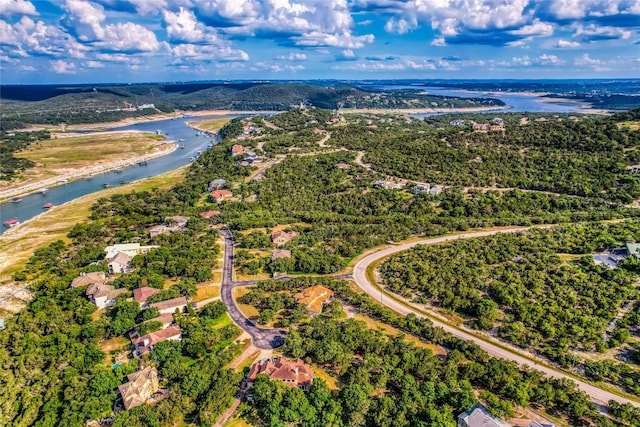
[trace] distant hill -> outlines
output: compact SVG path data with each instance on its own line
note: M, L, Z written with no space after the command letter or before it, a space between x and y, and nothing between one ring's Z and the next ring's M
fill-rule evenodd
M325 86L306 83L216 83L197 82L193 83L170 83L118 85L22 85L0 86L0 99L3 104L0 127L4 130L21 128L33 124L69 124L103 122L138 116L178 110L197 110L220 109L257 111L266 110L289 110L291 106L303 104L327 109L346 108L455 108L505 105L502 101L490 98L461 98L426 95L419 90L365 90L352 85L338 84Z

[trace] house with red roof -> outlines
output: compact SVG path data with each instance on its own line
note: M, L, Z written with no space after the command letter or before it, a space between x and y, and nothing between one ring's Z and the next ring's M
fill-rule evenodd
M144 286L146 287L141 287L133 290L134 300L140 304L141 309L146 308L148 298L160 292L160 290L155 288Z
M216 190L210 193L210 197L212 201L219 203L223 201L231 199L233 196L232 192L228 190L224 189L222 190Z
M182 337L180 327L176 325L164 329L144 335L132 341L134 346L133 356L138 359L153 350L154 346L161 342L172 340L175 341L181 341Z
M253 383L259 374L267 374L273 380L280 380L290 387L297 387L307 389L313 382L314 374L312 368L300 359L293 360L280 356L259 360L251 366L247 380L249 383Z

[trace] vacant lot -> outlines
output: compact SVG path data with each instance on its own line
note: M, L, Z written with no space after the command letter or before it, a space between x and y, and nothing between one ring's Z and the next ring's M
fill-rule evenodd
M214 119L189 122L189 125L194 128L204 131L208 131L213 132L217 131L225 125L229 120L228 118L222 118L218 119Z

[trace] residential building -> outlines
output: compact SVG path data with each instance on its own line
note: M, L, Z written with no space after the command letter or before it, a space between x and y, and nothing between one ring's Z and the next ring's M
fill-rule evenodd
M123 252L119 252L111 259L110 259L108 263L109 273L112 274L126 273L131 271L130 263L133 257Z
M473 131L480 132L488 132L490 129L490 125L487 123L473 123Z
M141 287L133 290L134 300L140 304L141 309L146 308L148 298L160 292L160 290L156 288L148 287Z
M189 217L177 215L175 216L165 217L165 222L179 228L183 228L186 227Z
M146 253L150 250L160 246L154 245L142 246L138 243L129 243L127 244L118 244L106 247L105 250L106 254L104 259L109 259L113 258L120 252L124 253L132 257Z
M226 181L223 179L215 179L210 182L208 186L208 191L212 191L222 189L226 186Z
M180 327L176 325L164 329L144 335L132 341L134 346L133 356L138 359L153 350L154 346L161 342L168 341L181 341L182 337Z
M160 315L160 316L153 318L143 323L150 322L158 322L162 324L162 325L161 329L165 329L172 325L174 320L173 318L173 314L167 313L163 314Z
M238 144L236 144L232 146L231 151L232 156L235 156L243 154L245 150L243 146Z
M373 184L374 186L383 188L389 190L400 189L404 187L404 184L386 180L378 180L380 181L375 181Z
M271 252L271 261L275 261L279 259L287 259L291 258L291 252L290 250L280 249L276 249Z
M477 404L468 410L462 413L458 416L458 420L457 427L512 427L503 420L494 416L481 404Z
M321 285L317 285L312 287L304 289L304 290L294 295L296 303L305 305L306 308L310 313L317 314L322 312L322 306L330 299L333 294L333 291Z
M231 199L233 196L232 192L228 190L216 190L210 193L211 200L218 203L227 200Z
M127 410L145 403L159 390L158 374L156 368L148 367L144 369L133 373L127 376L128 382L119 386L118 390L122 398L124 408Z
M291 241L296 237L298 236L298 232L292 231L287 232L280 230L282 231L276 231L271 234L271 238L272 242L279 246L287 243Z
M166 234L170 234L171 233L170 228L164 225L156 225L149 230L149 237L152 238L158 235Z
M105 273L101 272L92 272L88 273L81 273L81 275L72 280L71 287L76 288L80 287L87 286L94 284L102 285L106 283L106 277Z
M640 243L626 243L625 248L626 246L627 254L630 256L634 256L638 258L640 258Z
M86 291L86 294L89 298L96 306L99 309L114 305L117 296L127 292L127 290L122 288L116 290L113 286L104 284L90 284Z
M186 307L188 303L186 297L179 297L172 299L163 301L156 303L150 304L149 307L157 308L161 315L166 313L173 314L177 309L181 311Z
M281 356L277 356L271 358L260 360L253 364L250 369L247 379L249 383L253 383L259 374L267 374L273 380L278 380L283 381L285 385L292 387L299 387L305 389L309 387L313 382L314 374L312 368L308 365L304 363L301 359L291 360Z
M220 214L220 211L216 210L209 210L204 212L203 212L200 214L201 218L206 219L216 216Z

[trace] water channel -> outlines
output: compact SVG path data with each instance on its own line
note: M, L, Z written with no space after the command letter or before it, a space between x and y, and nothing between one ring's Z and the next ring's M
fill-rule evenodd
M219 141L186 125L187 121L205 120L224 116L200 116L196 118L177 118L146 122L109 129L114 131L130 130L161 133L169 139L184 145L184 149L178 149L167 155L147 161L147 165L134 165L117 172L109 172L51 188L44 194L33 194L23 197L19 203L6 202L0 205L0 223L13 218L23 222L43 212L43 205L47 203L58 205L100 190L107 186L111 187L161 174L188 164L195 157L209 146ZM437 88L424 87L424 91L434 95L468 97L491 97L500 99L511 108L507 110L490 112L495 115L501 112L565 112L579 111L582 106L560 103L542 102L540 97L527 94L499 94ZM405 86L380 86L386 89L401 89ZM412 114L412 117L423 118L432 114ZM0 235L8 229L0 226ZM416 88L414 85L405 88Z

